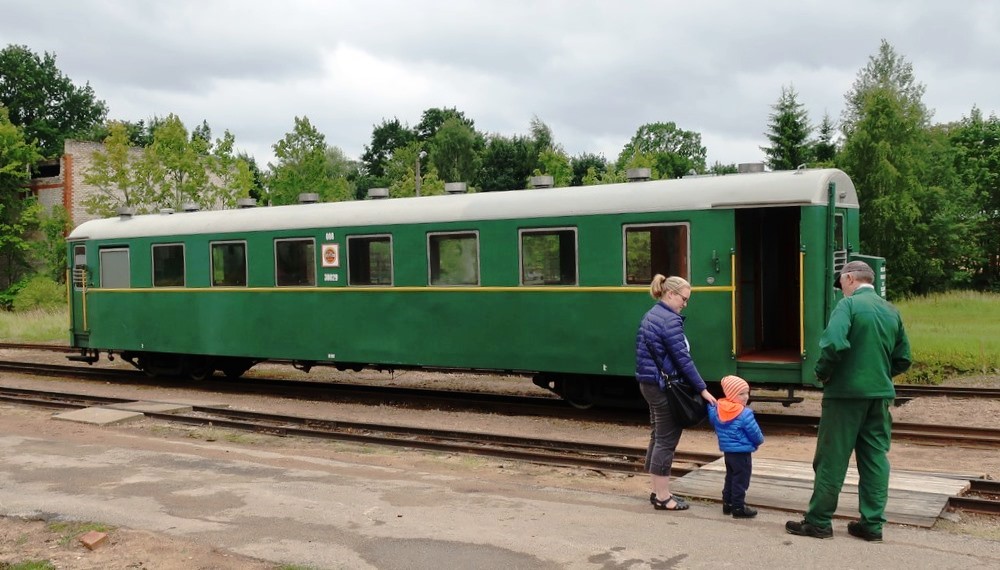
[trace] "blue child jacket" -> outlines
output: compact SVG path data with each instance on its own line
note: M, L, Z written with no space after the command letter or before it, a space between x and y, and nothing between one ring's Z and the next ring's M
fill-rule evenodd
M743 411L735 418L726 422L720 420L718 406L708 406L708 416L717 434L720 450L724 452L736 453L753 452L764 442L764 436L755 418L753 411L748 407L744 407Z

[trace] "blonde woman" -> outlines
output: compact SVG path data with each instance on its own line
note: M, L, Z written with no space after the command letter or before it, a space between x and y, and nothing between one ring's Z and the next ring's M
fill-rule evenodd
M683 429L673 418L664 389L666 376L681 378L699 391L709 405L716 406L716 400L709 392L690 355L690 346L684 333L682 311L690 299L691 285L684 278L673 276L668 278L658 273L651 282L650 293L657 302L643 317L636 336L636 379L650 409L651 435L645 461L645 470L650 473L652 490L649 499L656 510L687 510L689 506L683 498L671 494L669 476L675 451Z

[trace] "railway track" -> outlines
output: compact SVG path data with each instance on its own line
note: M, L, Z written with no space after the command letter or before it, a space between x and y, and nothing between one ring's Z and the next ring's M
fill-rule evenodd
M42 376L120 382L145 386L179 388L208 392L254 394L322 401L373 403L391 403L395 405L413 407L433 407L439 409L465 409L510 414L633 423L648 421L648 412L618 412L606 410L583 410L575 408L554 396L520 396L482 392L466 392L335 382L291 380L253 376L232 380L217 376L195 381L184 378L152 378L140 371L132 369L99 368L76 365L41 364L0 360L0 370Z
M232 429L279 436L293 436L343 441L364 444L479 455L565 467L578 467L604 471L631 473L642 472L646 449L642 448L523 437L484 433L385 424L333 420L244 411L208 406L193 406L190 413L165 413L143 412L147 417L167 422ZM0 400L18 404L57 408L107 407L135 402L129 399L0 387ZM672 475L679 476L719 458L720 454L688 452L677 452Z
M900 384L896 385L897 399L904 400L921 397L945 397L968 398L1000 399L1000 388L958 387L947 386L915 385ZM14 343L0 342L0 349L30 350L65 353L75 353L79 350L65 345L61 345L30 343ZM276 360L272 362L281 363L286 361Z
M150 378L139 371L129 370L0 361L0 369L38 375L124 381L134 384L162 387L173 387L212 392L268 395L317 401L344 401L380 403L391 402L395 405L518 415L553 417L630 425L642 425L649 421L645 410L578 410L555 398L437 390L258 378L245 378L235 381L218 378L197 382L184 379ZM992 448L1000 448L1000 429L962 426L895 422L893 426L893 440ZM790 433L815 434L820 419L816 416L758 413L757 420L769 433Z
M1000 429L952 425L928 424L921 424L902 422L892 422L892 439L923 443L946 444L973 447L1000 448ZM788 433L805 433L814 434L818 428L819 418L815 416L800 416L780 414L762 414L756 414L757 421L768 428L769 433L780 431Z

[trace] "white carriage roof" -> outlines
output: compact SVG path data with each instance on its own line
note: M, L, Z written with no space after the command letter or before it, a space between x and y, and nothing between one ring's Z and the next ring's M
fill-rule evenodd
M836 169L804 170L725 175L578 187L525 190L407 198L308 204L110 218L86 222L73 230L68 240L108 239L309 228L331 229L343 227L465 221L535 218L643 212L816 205L826 205L828 201L828 183L835 182L838 207L857 208L858 200L854 185L846 174Z

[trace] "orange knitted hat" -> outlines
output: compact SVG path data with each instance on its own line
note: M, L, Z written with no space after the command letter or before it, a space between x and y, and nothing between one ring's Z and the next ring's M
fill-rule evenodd
M749 386L747 382L738 376L728 375L721 379L721 385L726 398L733 399L739 394L745 390L749 390Z

